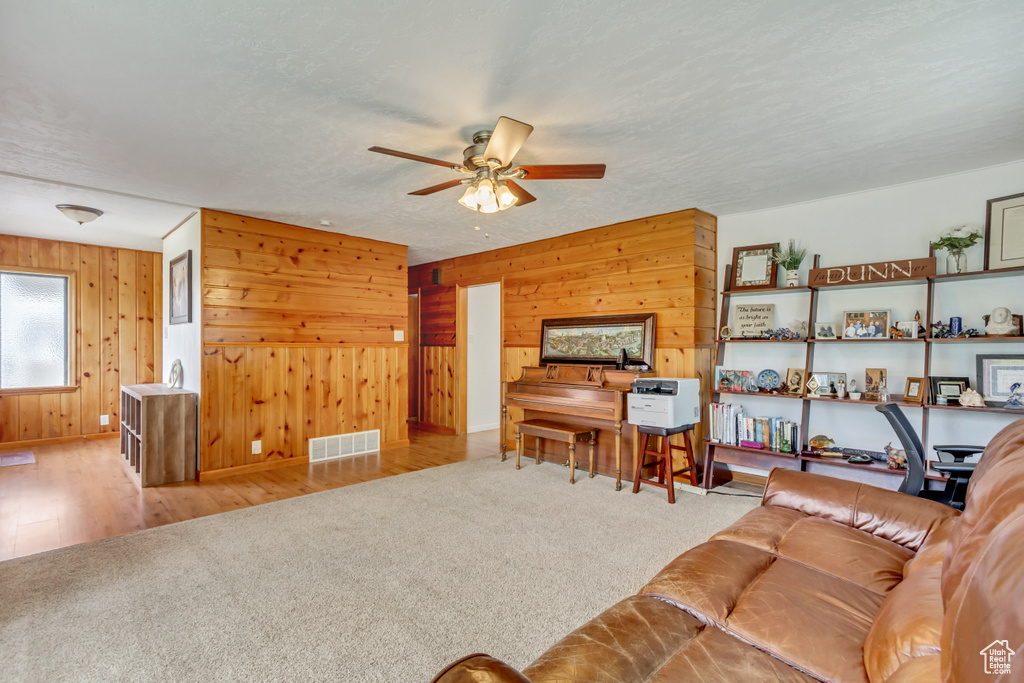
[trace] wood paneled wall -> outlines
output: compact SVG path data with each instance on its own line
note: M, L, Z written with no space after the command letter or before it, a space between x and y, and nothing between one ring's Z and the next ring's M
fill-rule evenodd
M456 348L452 346L423 346L421 351L422 379L422 415L418 416L421 423L439 428L443 431L455 433L457 429L457 411Z
M407 443L408 362L406 342L394 342L394 330L408 331L406 247L397 245L203 209L202 304L204 353L200 451L200 476L211 476L233 468L253 469L308 457L307 438L380 428L384 446ZM250 442L262 440L262 453L253 456Z
M159 369L162 352L162 254L24 237L0 236L0 266L59 271L73 275L74 355L74 390L55 393L10 393L0 396L0 443L115 433L119 430L120 385L161 381ZM109 425L99 425L102 414L109 415Z
M411 267L409 277L410 291L430 285L432 269L441 269L441 285L466 285L503 281L504 344L509 347L538 345L542 318L621 314L653 311L658 313L656 348L689 348L713 344L715 327L716 217L693 208L472 255ZM421 325L435 324L422 310Z
M717 217L694 208L472 255L415 266L409 272L409 292L430 292L436 301L431 305L421 300L421 331L429 330L436 342L454 346L456 325L456 287L501 281L503 298L504 380L516 379L523 365L538 365L541 321L546 318L625 314L651 311L657 313L655 370L664 376L701 377L706 403L710 398L711 348L715 335ZM424 416L447 416L456 414L458 403L457 386L454 394L446 390L424 391ZM422 375L426 387L427 372L439 372L439 367L428 366L425 359ZM441 285L430 285L434 268L441 271Z

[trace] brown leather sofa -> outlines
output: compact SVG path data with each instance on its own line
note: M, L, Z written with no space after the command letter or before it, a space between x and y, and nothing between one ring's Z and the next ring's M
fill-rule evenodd
M1001 431L987 447L969 489L963 514L935 502L848 481L776 468L769 477L761 506L702 544L677 557L635 595L628 597L559 641L522 672L482 653L461 659L434 678L435 683L605 683L691 681L842 681L899 683L933 681L1024 681L1024 418ZM1006 643L1016 654L1009 673L989 674Z

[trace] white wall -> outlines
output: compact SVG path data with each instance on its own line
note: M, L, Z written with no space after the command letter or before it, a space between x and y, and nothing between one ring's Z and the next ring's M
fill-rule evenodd
M948 227L966 223L984 227L987 200L1024 191L1024 163L1020 162L801 204L718 218L718 254L719 292L735 247L798 239L812 254L821 254L821 266L848 265L904 258L926 258L930 242ZM923 376L924 344L910 343L905 346L895 343L869 344L816 344L814 371L845 372L863 386L865 367L885 367L888 371L890 393L902 396L907 376ZM983 327L981 316L999 305L1024 314L1024 275L1001 279L937 284L933 321L956 315L963 318L964 327ZM809 435L825 433L843 446L881 451L888 441L899 445L883 416L867 405L815 402L811 408ZM890 309L894 320L910 320L918 309L924 317L927 290L924 284L819 292L818 321L839 320L844 310L872 308ZM928 443L983 443L1015 417L995 414L964 414L935 410L929 412ZM758 371L773 367L784 376L787 368L804 366L804 345L727 344L724 365L730 369ZM976 389L975 355L981 353L1024 353L1023 343L933 344L931 375L968 376ZM763 397L729 396L726 401L741 403L755 414L800 420L801 402ZM756 302L776 303L776 327L807 318L808 294L756 296ZM968 250L968 271L983 268L984 241ZM922 409L912 408L906 411L916 429L921 430ZM811 256L802 265L800 285L806 285ZM945 272L944 252L938 252L939 273Z
M500 382L501 354L500 283L468 288L467 315L467 432L473 432L499 428L500 420Z
M180 359L183 367L183 388L200 393L201 384L202 339L201 332L201 216L198 212L163 240L163 362L163 376L161 381L166 382L174 359ZM169 271L170 261L192 249L192 323L169 325L170 313L169 304L170 286Z

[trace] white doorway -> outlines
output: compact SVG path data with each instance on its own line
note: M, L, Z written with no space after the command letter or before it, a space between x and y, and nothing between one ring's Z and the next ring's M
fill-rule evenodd
M500 282L467 288L467 433L496 429L500 426L501 358L501 287Z

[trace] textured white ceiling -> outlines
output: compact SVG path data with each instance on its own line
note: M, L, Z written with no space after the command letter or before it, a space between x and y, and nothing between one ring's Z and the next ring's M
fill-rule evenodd
M112 213L89 227L98 242L159 250L159 238L198 205L310 226L329 218L337 231L409 244L412 264L694 206L722 215L774 206L1024 159L1024 2L1017 0L806 2L604 1L587 3L406 1L105 0L101 2L6 0L0 8L0 172L163 200L167 204L94 193L87 202ZM472 131L489 127L501 114L536 126L517 160L521 163L608 163L606 179L595 181L523 181L539 202L498 214L477 216L457 204L458 189L418 198L405 193L453 178L444 168L369 153L374 144L459 162ZM52 204L76 199L75 190L56 194L52 185L0 175L0 232L69 238Z

